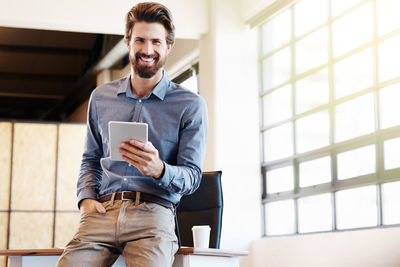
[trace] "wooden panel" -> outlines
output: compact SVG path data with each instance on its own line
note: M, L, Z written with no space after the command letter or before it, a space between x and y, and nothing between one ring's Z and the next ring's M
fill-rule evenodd
M8 122L0 122L0 146L2 153L0 153L0 185L1 183L0 192L0 210L8 210L9 208L10 177L11 158L12 140L12 123ZM8 229L8 212L0 212L0 249L7 249ZM0 267L6 267L6 257L0 255Z
M7 248L7 244L8 226L8 212L0 212L0 249L5 249ZM6 267L6 257L0 256L0 267ZM1 199L1 195L0 197Z
M0 267L7 267L7 262L5 261L8 259L4 256L0 256Z
M1 150L0 157L0 185L1 183L0 192L0 210L9 210L9 202L10 180L11 153L12 145L12 123L6 122L0 122L0 146Z
M5 249L7 248L7 244L8 226L8 212L0 212L0 249Z
M56 215L55 239L55 247L62 248L64 248L67 244L72 239L76 232L78 228L80 219L80 213L78 212L61 212L63 213L58 212Z
M0 212L0 249L5 249L7 248L7 244L8 226L8 212ZM5 267L7 266L6 261L6 257L0 256L0 267Z
M77 199L76 195L77 181L83 150L86 128L85 124L61 124L59 127L58 152L57 181L57 193L56 210L77 210Z
M8 212L0 212L0 249L5 249L7 248L7 244L8 226ZM6 267L6 257L2 256L0 256L0 267Z
M50 124L18 123L14 123L14 143L12 169L11 210L54 210L55 176L56 152L57 126Z
M9 249L21 249L44 248L48 248L52 247L53 227L53 220L54 212L12 212L10 220L10 232Z

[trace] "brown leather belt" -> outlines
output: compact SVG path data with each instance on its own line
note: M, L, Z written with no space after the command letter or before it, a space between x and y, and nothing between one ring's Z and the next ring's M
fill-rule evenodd
M168 208L175 208L174 204L164 199L157 197L156 196L140 192L140 201L143 202L150 202L158 204ZM114 201L115 200L131 200L135 201L136 199L136 192L132 191L122 191L124 192L119 192L115 193ZM112 199L112 194L109 194L99 197L98 201L100 202L104 202L109 201Z

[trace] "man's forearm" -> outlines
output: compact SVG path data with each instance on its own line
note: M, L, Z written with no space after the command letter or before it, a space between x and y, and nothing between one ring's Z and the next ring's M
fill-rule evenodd
M160 186L171 192L178 193L182 195L191 194L199 187L202 173L200 168L196 166L178 166L180 165L175 166L165 163L164 164L164 174L160 179L155 179L155 182Z

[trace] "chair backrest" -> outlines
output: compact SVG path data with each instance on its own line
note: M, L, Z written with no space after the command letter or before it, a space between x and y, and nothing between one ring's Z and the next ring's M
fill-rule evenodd
M193 194L189 195L183 196L177 209L177 234L180 239L180 244L183 246L193 247L192 226L197 225L210 225L211 229L210 236L210 248L219 248L222 224L223 201L221 181L222 171L214 171L212 172L203 172L201 182L199 187Z

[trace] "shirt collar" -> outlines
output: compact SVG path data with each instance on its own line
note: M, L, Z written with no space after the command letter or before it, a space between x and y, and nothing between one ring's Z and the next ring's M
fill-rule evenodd
M144 97L145 98L149 98L151 94L155 95L157 97L161 100L163 100L166 94L166 92L170 90L171 84L171 83L165 70L163 70L163 75L161 80L160 81L154 88L150 94ZM129 74L123 81L120 87L117 92L118 95L122 93L126 93L126 96L129 97L133 98L138 99L137 95L132 90L130 81L131 79L131 74Z

